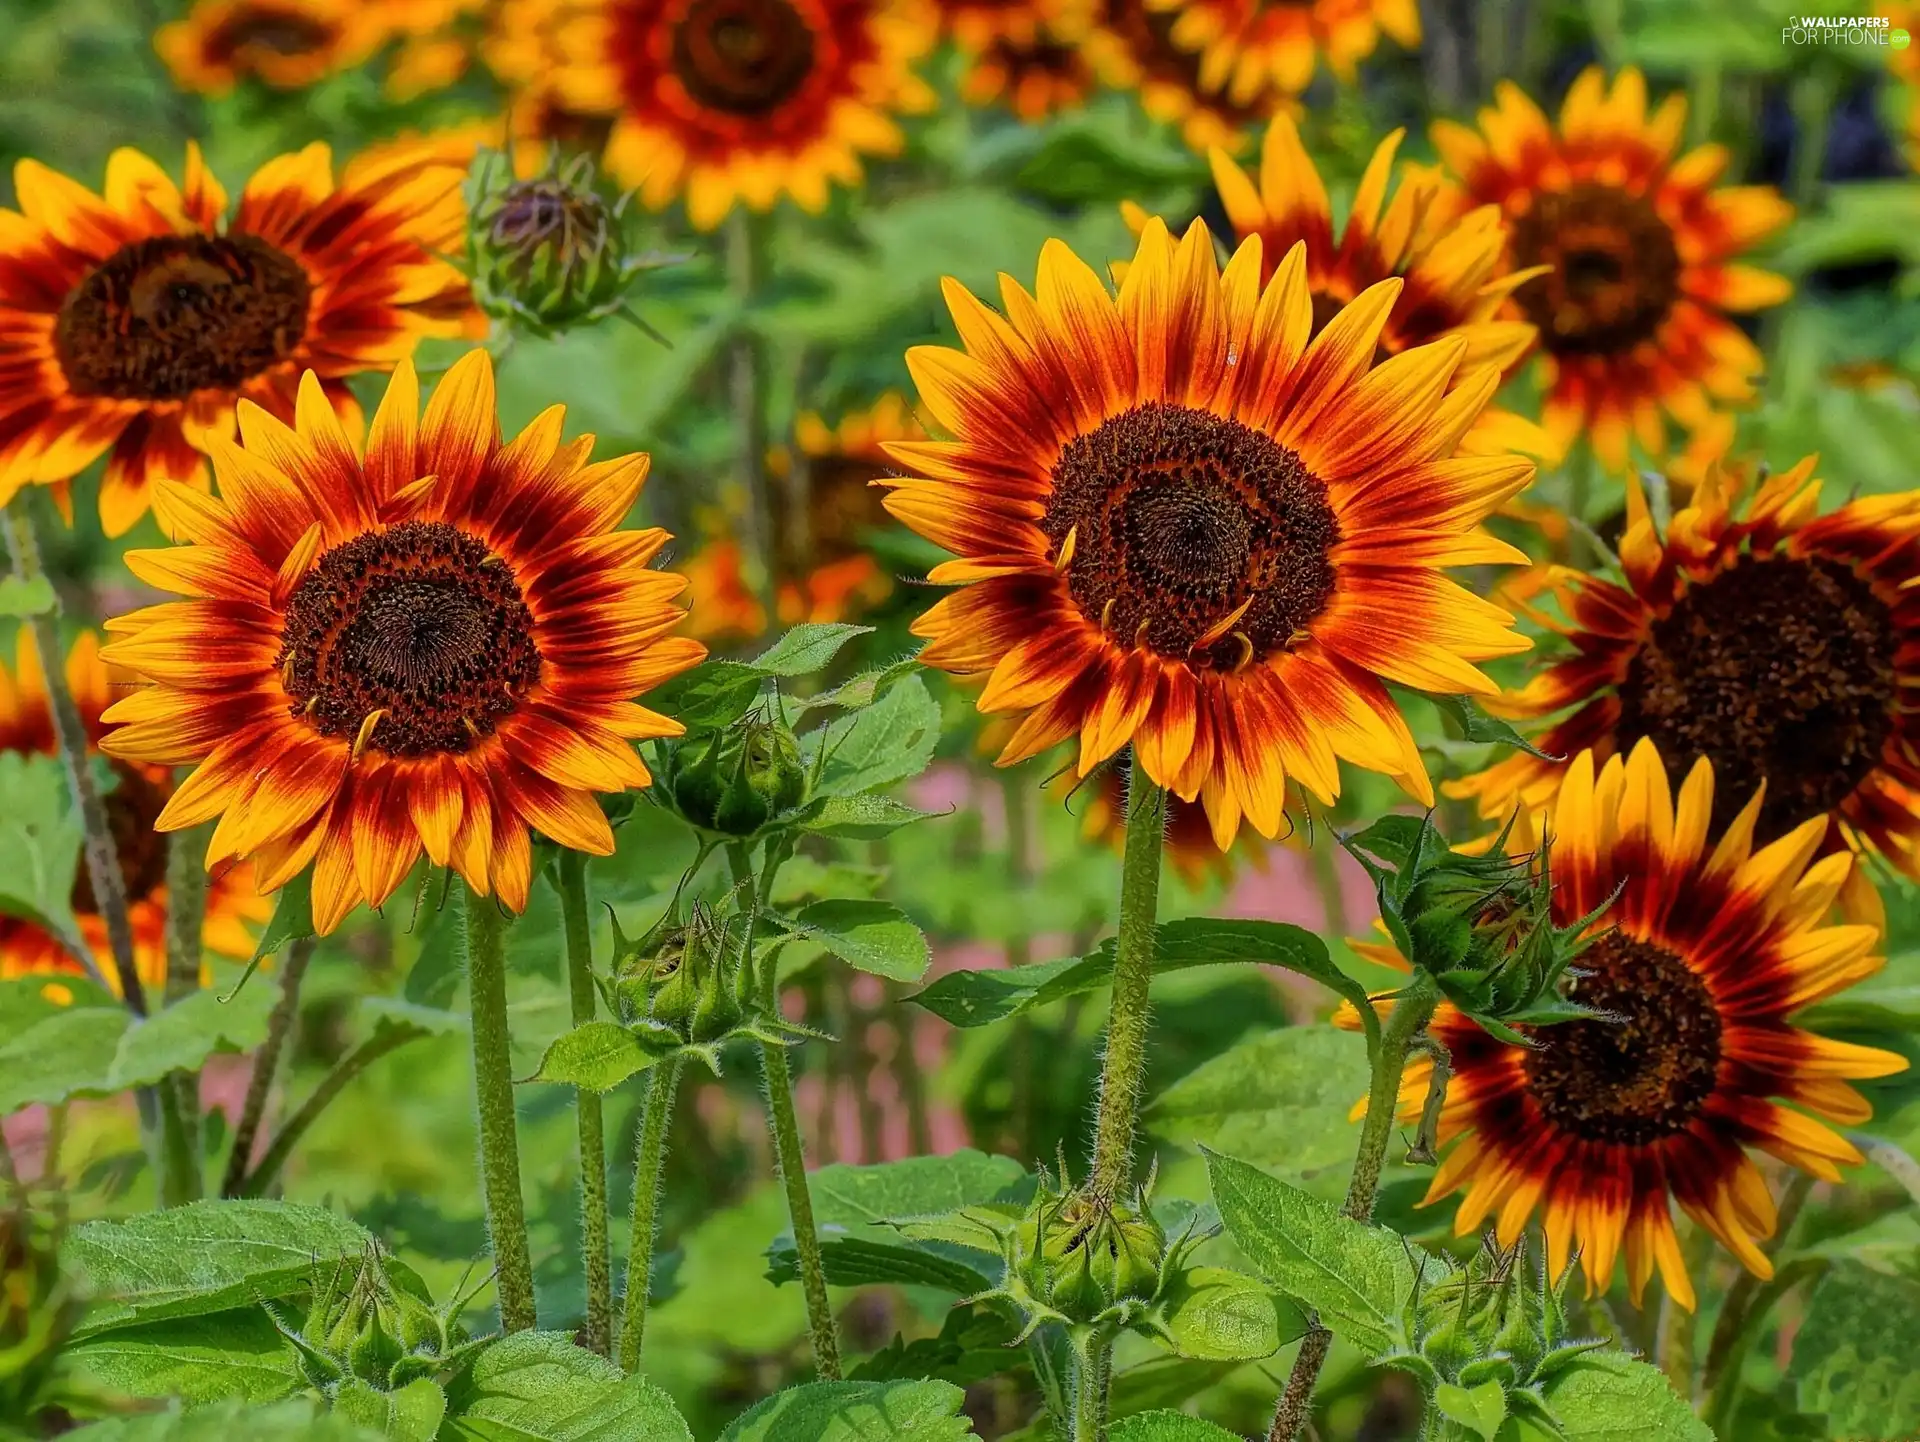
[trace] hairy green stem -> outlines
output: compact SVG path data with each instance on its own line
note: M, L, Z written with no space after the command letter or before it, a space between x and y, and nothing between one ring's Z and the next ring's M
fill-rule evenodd
M1437 986L1424 970L1415 970L1385 1020L1370 1085L1367 1109L1343 1211L1350 1218L1364 1223L1372 1218L1387 1150L1397 1118L1399 1094L1407 1057L1432 1015L1438 1000ZM1294 1442L1310 1414L1313 1387L1330 1347L1331 1336L1316 1324L1301 1346L1268 1435L1268 1442Z
M777 1169L786 1197L808 1317L810 1340L819 1380L838 1381L841 1375L837 1330L826 1285L824 1263L819 1244L801 1134L794 1103L791 1071L784 1045L762 1041L760 1047L767 1102L767 1116ZM770 897L782 856L778 842L769 842L764 869L756 884L745 844L731 843L727 852L736 883L746 883L751 911L746 935L746 964L753 964L754 915ZM771 958L761 977L762 1005L774 1016L779 1012L777 969Z
M1101 1333L1087 1342L1084 1354L1076 1353L1074 1364L1074 1389L1072 1405L1071 1434L1072 1442L1106 1442L1108 1413L1110 1404L1113 1338Z
M1137 1118L1146 1065L1146 1046L1150 1015L1150 991L1156 942L1157 905L1164 843L1166 792L1135 764L1129 787L1118 931L1107 1034L1101 1078L1090 1191L1110 1199L1119 1197L1130 1183Z
M221 1195L230 1198L242 1195L252 1160L252 1153L283 1052L298 1015L301 986L316 946L315 938L307 937L294 940L286 950L280 978L280 993L269 1019L267 1035L256 1053L251 1077L235 1127L221 1188Z
M202 940L208 881L203 859L212 823L177 831L169 837L166 868L167 910L165 1001L170 1005L195 993L200 987L203 956ZM199 1199L204 1190L201 1132L200 1078L198 1070L182 1070L162 1082L175 1090L175 1122L170 1124L166 1162L162 1175L162 1191L169 1206Z
M505 977L505 941L507 921L495 899L469 891L465 902L474 1082L478 1114L479 1159L488 1226L496 1268L496 1287L503 1332L531 1329L535 1324L535 1299L521 1185L510 1052Z
M583 1269L586 1285L585 1346L604 1356L611 1356L612 1304L609 1217L602 1100L598 1091L576 1087L575 1100L579 1152ZM573 1025L577 1027L595 1020L598 1000L594 983L586 879L586 855L566 848L559 856L558 873L566 951L566 965Z
M242 1184L238 1195L261 1198L270 1190L304 1134L348 1085L371 1065L418 1036L419 1032L406 1027L383 1027L339 1061L305 1101L282 1126L258 1164Z
M52 721L85 840L83 858L99 914L105 927L118 985L126 1005L138 1017L149 1013L144 988L138 974L123 873L104 802L89 767L89 745L85 726L67 681L56 621L57 608L33 615L27 620L40 655ZM6 540L14 574L23 582L46 579L31 507L39 501L39 486L24 488L4 510Z
M1011 1056L1011 1095L1010 1117L1014 1156L1025 1161L1032 1160L1038 1126L1038 1045L1033 1018L1024 1013L1014 1017L1009 1044ZM1031 777L1018 767L1000 771L1006 839L1006 877L1013 896L1029 895L1037 870L1032 852ZM1006 942L1006 964L1011 970L1031 962L1031 939L1025 927L1017 922Z
M651 1266L658 1234L659 1205L668 1134L680 1076L681 1060L677 1057L650 1072L641 1109L634 1175L629 1251L623 1322L619 1338L618 1364L629 1373L639 1370L649 1297Z

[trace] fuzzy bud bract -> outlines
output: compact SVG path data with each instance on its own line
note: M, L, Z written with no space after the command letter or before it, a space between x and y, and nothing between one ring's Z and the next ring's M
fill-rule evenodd
M663 745L660 786L676 811L701 830L735 838L751 836L806 803L809 779L795 735L780 714L777 704L752 711L726 728L694 734Z

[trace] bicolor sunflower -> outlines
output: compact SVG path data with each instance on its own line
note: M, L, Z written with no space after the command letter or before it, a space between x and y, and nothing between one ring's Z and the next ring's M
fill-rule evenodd
M1458 445L1499 382L1497 368L1459 369L1467 344L1456 336L1376 364L1379 336L1402 285L1393 278L1368 289L1314 336L1304 246L1297 244L1266 283L1259 237L1243 242L1222 275L1207 228L1196 222L1177 247L1160 221L1149 222L1116 297L1061 241L1042 249L1036 295L1003 277L1004 318L950 279L944 290L965 350L920 346L907 355L926 410L954 439L887 445L908 477L883 481L892 514L957 557L934 568L931 581L961 586L916 621L928 665L987 678L978 709L1024 715L998 761L1006 766L1075 737L1083 777L1127 745L1151 780L1205 806L1222 850L1246 819L1265 837L1280 829L1289 777L1325 802L1339 794L1338 758L1393 776L1416 798L1432 795L1423 764L1386 682L1444 692L1497 690L1473 662L1527 649L1506 613L1449 580L1446 566L1515 562L1523 554L1483 533L1479 523L1534 473L1525 457L1457 456Z
M1457 190L1432 168L1403 164L1396 182L1394 160L1405 131L1392 132L1375 148L1342 226L1336 230L1329 194L1290 116L1276 115L1266 129L1257 176L1250 175L1221 149L1210 153L1217 190L1238 239L1259 235L1269 275L1296 243L1303 243L1316 330L1371 285L1398 276L1404 286L1379 339L1384 356L1452 335L1468 342L1462 365L1515 366L1529 351L1537 335L1532 324L1500 315L1509 297L1531 276L1509 272L1505 263L1507 224L1498 206L1465 207ZM1148 215L1129 202L1122 209L1136 235L1144 228Z
M896 155L905 141L894 115L931 109L934 93L910 68L936 37L933 15L922 0L601 0L550 36L564 56L550 87L564 107L617 115L605 154L607 167L657 209L682 196L695 227L711 230L739 203L764 212L786 194L805 210L817 212L827 204L830 181L854 186L862 177L862 157Z
M277 89L302 89L366 62L394 32L386 8L363 0L198 0L184 18L159 27L153 44L177 85L190 93L225 95L245 80L253 80Z
M1627 465L1630 436L1655 459L1667 452L1667 415L1696 428L1715 405L1749 400L1763 357L1730 316L1786 300L1791 288L1786 280L1737 259L1788 222L1793 208L1767 186L1716 186L1730 159L1724 147L1709 144L1676 156L1685 121L1686 97L1672 94L1649 115L1645 81L1628 67L1608 87L1599 69L1588 69L1571 86L1556 126L1516 86L1503 81L1477 132L1448 121L1435 122L1432 139L1474 203L1498 204L1509 217L1509 251L1515 269L1548 268L1515 290L1515 305L1539 329L1546 383L1544 426L1560 448L1586 433L1602 462L1617 470Z
M1096 88L1097 77L1083 45L1045 30L1030 41L998 38L970 57L959 86L960 97L969 104L981 107L1001 105L1025 122L1036 123L1084 104Z
M1228 95L1221 84L1203 81L1200 58L1172 41L1175 15L1148 7L1144 0L1097 0L1094 24L1082 44L1100 82L1112 88L1137 92L1142 107L1153 119L1178 127L1187 146L1203 154L1215 146L1238 153L1253 126L1274 113L1280 98L1265 92L1236 100Z
M294 427L242 401L239 442L214 440L219 499L177 484L160 489L161 518L187 545L126 555L136 576L185 598L119 618L106 656L152 683L108 710L107 754L148 764L197 765L154 823L164 832L218 818L207 858L251 857L263 889L276 889L311 866L315 927L326 934L357 904L381 905L424 853L516 912L527 904L533 828L565 847L607 855L614 839L594 794L650 784L632 741L679 734L681 728L633 699L702 658L704 647L670 633L681 620L679 577L649 568L667 533L618 530L649 469L644 454L588 464L592 436L562 442L564 407L550 407L507 444L501 443L490 357L480 350L463 357L439 384L422 420L411 363L397 367L360 453L310 372L302 379Z
M290 417L301 371L317 372L332 404L357 427L360 415L345 379L358 372L389 369L429 334L458 334L470 309L466 279L442 258L462 246L464 170L427 148L391 151L376 163L353 163L336 182L328 146L318 143L267 163L249 180L230 216L226 193L189 144L183 188L137 150L118 149L108 161L104 197L29 159L15 167L20 213L0 210L0 504L25 483L65 481L110 451L100 490L100 514L108 535L123 535L146 511L157 479L206 483L204 453L212 438L231 434L237 397Z
M174 790L172 774L164 767L116 760L109 763L115 783L102 797L127 891L137 973L145 987L162 987L167 979L167 847L152 826ZM0 663L0 751L56 756L59 751L41 658L29 629L19 631L17 662L11 673ZM223 867L208 883L202 939L206 951L238 959L250 956L255 945L254 929L271 915L271 902L256 893L248 866ZM105 731L101 715L135 678L104 663L97 638L89 631L76 637L65 664L66 681L92 745L97 747ZM0 979L39 975L78 975L84 970L54 935L27 920L0 916ZM70 902L80 934L109 985L117 984L117 968L85 864L76 871Z
M1208 88L1222 88L1240 104L1272 86L1287 94L1298 94L1308 87L1321 56L1340 79L1350 83L1356 78L1356 65L1373 53L1383 32L1409 50L1420 45L1421 31L1417 0L1145 0L1150 8L1177 16L1170 34L1175 45L1200 54L1200 78Z
M1795 1012L1867 978L1882 966L1874 927L1824 924L1854 862L1846 853L1821 854L1827 819L1816 815L1762 846L1757 838L1764 793L1728 804L1729 784L1704 757L1689 768L1676 796L1654 743L1642 739L1628 756L1574 758L1552 807L1522 818L1510 848L1519 853L1551 842L1554 922L1565 926L1604 906L1568 994L1619 1020L1577 1020L1537 1029L1528 1048L1499 1041L1442 1002L1429 1028L1448 1049L1453 1073L1439 1122L1439 1141L1452 1144L1430 1183L1426 1203L1462 1192L1454 1229L1468 1236L1492 1218L1502 1245L1512 1245L1536 1210L1543 1212L1550 1273L1557 1275L1577 1247L1590 1290L1607 1287L1623 1247L1635 1304L1656 1269L1673 1299L1691 1310L1696 1300L1672 1221L1670 1199L1763 1279L1772 1266L1757 1244L1775 1231L1775 1205L1747 1147L1830 1182L1863 1157L1825 1122L1858 1126L1872 1110L1850 1081L1891 1075L1908 1067L1901 1055L1822 1037L1792 1024ZM1431 1061L1410 1059L1399 1096L1403 1117L1418 1118L1429 1086ZM1392 948L1362 947L1377 958L1406 969Z
M1861 498L1823 515L1811 457L1750 493L1712 468L1661 536L1636 483L1629 486L1628 524L1619 548L1623 583L1556 567L1543 577L1562 614L1535 618L1565 636L1571 648L1498 706L1517 719L1557 718L1537 736L1540 750L1560 757L1591 749L1601 761L1651 738L1679 777L1699 758L1711 759L1723 789L1715 825L1726 826L1743 797L1765 783L1755 834L1768 843L1816 817L1832 818L1827 847L1877 851L1907 875L1920 875L1920 774L1913 717L1920 699L1920 492ZM1544 804L1563 781L1562 768L1519 752L1478 775L1447 784L1449 794L1474 799L1489 818ZM1850 912L1877 916L1877 896L1863 869L1854 871L1846 894Z

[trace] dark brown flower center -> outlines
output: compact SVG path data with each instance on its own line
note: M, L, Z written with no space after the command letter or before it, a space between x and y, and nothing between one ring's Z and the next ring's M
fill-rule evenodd
M1678 296L1680 263L1672 231L1647 198L1607 185L1583 184L1563 192L1538 193L1530 210L1512 224L1511 245L1517 266L1551 265L1553 270L1524 284L1514 297L1540 331L1542 346L1552 354L1618 355L1655 336Z
M265 51L284 57L306 55L323 49L333 40L333 29L314 17L286 11L262 9L241 11L209 37L208 50L219 58L229 60L247 51Z
M1540 1029L1523 1063L1528 1089L1548 1121L1584 1140L1642 1147L1684 1130L1714 1090L1721 1050L1721 1023L1715 1003L1702 978L1674 952L1616 931L1598 940L1577 963L1587 972L1568 985L1571 997L1619 1019L1571 1021Z
M815 67L816 35L805 17L788 0L694 0L673 30L671 45L671 67L696 103L737 116L764 118L801 91Z
M1181 12L1173 9L1148 9L1142 0L1105 0L1100 9L1102 23L1121 39L1146 79L1180 87L1237 127L1260 118L1261 112L1254 105L1236 105L1223 92L1201 86L1202 55L1175 42L1172 34Z
M169 798L169 792L138 768L116 759L108 763L118 780L114 789L102 798L129 901L144 899L165 884L167 860L165 840L153 829ZM98 905L84 857L77 868L69 902L76 915L97 913Z
M304 715L323 734L360 740L368 717L378 715L364 741L387 754L409 757L465 752L516 709L521 693L540 679L541 658L533 637L533 620L510 565L474 536L442 522L406 522L381 532L367 533L326 552L293 591L286 610L279 663L294 715Z
M148 401L181 399L202 388L230 389L291 356L305 334L312 287L299 262L251 235L220 237L193 234L157 236L123 247L80 281L63 301L54 330L54 347L69 387L77 395Z
M1199 409L1155 402L1135 407L1066 445L1052 471L1053 493L1041 524L1057 553L1074 537L1065 569L1071 595L1083 613L1124 646L1140 646L1199 665L1231 670L1288 647L1325 606L1335 583L1329 554L1340 534L1325 488L1293 452L1259 431Z
M1677 783L1700 755L1712 759L1716 779L1713 825L1718 830L1737 814L1763 779L1768 784L1756 835L1768 841L1841 803L1877 765L1894 723L1897 643L1890 609L1850 567L1826 559L1744 558L1714 579L1691 587L1668 614L1654 623L1619 688L1621 748L1651 736Z

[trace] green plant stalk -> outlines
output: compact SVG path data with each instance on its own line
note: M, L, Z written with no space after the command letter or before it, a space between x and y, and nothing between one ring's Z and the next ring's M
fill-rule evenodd
M586 1347L604 1356L612 1356L612 1304L609 1217L602 1097L588 1088L576 1088L575 1101L579 1153L583 1267L587 1294L583 1334ZM586 855L563 848L557 862L565 941L572 1024L579 1027L596 1019L597 996L594 983L586 881Z
M124 877L103 800L88 766L88 737L67 681L56 620L57 609L27 618L42 661L48 704L59 748L85 839L83 859L105 929L123 1001L136 1017L148 1015L147 998L137 970ZM14 574L24 582L45 578L32 510L40 487L28 486L3 509L6 541Z
M1728 1367L1700 1412L1713 1437L1735 1439L1741 1393L1739 1382L1740 1367L1772 1308L1789 1292L1806 1281L1814 1281L1824 1275L1832 1263L1826 1257L1802 1256L1782 1267L1773 1278L1755 1287L1742 1311L1739 1328L1730 1341L1728 1361L1737 1363Z
M1368 1222L1374 1210L1386 1154L1397 1119L1399 1093L1408 1055L1437 1006L1438 990L1432 978L1424 970L1415 970L1385 1020L1370 1085L1367 1108L1343 1212L1355 1221ZM1312 1391L1331 1344L1331 1335L1316 1323L1302 1343L1268 1435L1268 1442L1293 1442L1310 1416Z
M509 1039L505 977L505 937L507 923L495 899L470 891L465 906L474 1082L478 1114L478 1140L482 1189L496 1270L496 1286L502 1330L509 1333L533 1328L536 1317L533 1281L521 1187Z
M266 1195L300 1140L329 1105L360 1074L383 1057L414 1039L420 1033L402 1028L382 1028L341 1059L277 1133L259 1164L241 1185L237 1195L254 1198Z
M1699 1393L1705 1400L1700 1413L1718 1435L1725 1435L1718 1426L1730 1420L1745 1356L1765 1312L1785 1289L1777 1289L1766 1296L1762 1305L1760 1278L1743 1268L1728 1290L1712 1333L1699 1380ZM1809 1174L1796 1172L1784 1189L1777 1208L1776 1254L1786 1247L1799 1216L1811 1194L1815 1179Z
M1117 939L1110 1008L1099 1095L1097 1127L1089 1189L1096 1195L1115 1200L1130 1184L1138 1112L1145 1073L1150 1011L1150 988L1156 943L1157 905L1164 845L1166 792L1135 763L1130 781Z
M1027 1159L1033 1155L1037 1130L1038 1050L1033 1018L1024 1013L1014 1018L1009 1043L1011 1058L1011 1127L1016 1158ZM1019 767L1000 771L1006 841L1006 874L1013 896L1025 896L1034 883L1036 867L1032 852L1031 779ZM1031 962L1031 940L1024 927L1016 927L1006 941L1006 964L1011 970Z
M806 1169L804 1149L793 1098L792 1077L785 1046L763 1041L760 1046L767 1101L767 1116L776 1164L786 1197L809 1324L809 1336L819 1380L841 1380L838 1336L828 1293ZM782 856L778 839L768 843L765 865L757 883L753 881L750 856L744 843L729 844L728 857L736 883L747 882L752 911L747 928L745 955L752 965L755 915L771 894ZM761 979L762 1003L772 1014L779 1010L777 966L771 957Z
M226 1198L241 1196L246 1185L254 1145L263 1119L280 1060L298 1015L301 986L317 943L313 937L295 939L285 951L280 980L280 994L270 1015L267 1034L256 1054L252 1072L232 1140L220 1192Z
M208 881L203 860L212 823L175 832L169 837L166 874L167 913L165 1002L170 1005L195 993L201 984L202 944ZM171 1126L162 1181L163 1196L169 1206L199 1199L204 1190L201 1135L200 1075L197 1070L175 1072L165 1083L174 1086L177 1125Z
M636 1155L623 1324L619 1335L618 1364L630 1374L639 1369L649 1297L651 1265L657 1241L661 1185L672 1113L679 1083L682 1061L677 1057L650 1072L643 1101Z
M1106 1442L1108 1413L1110 1405L1113 1339L1101 1333L1086 1342L1084 1353L1076 1351L1074 1363L1074 1389L1070 1435L1073 1442Z

